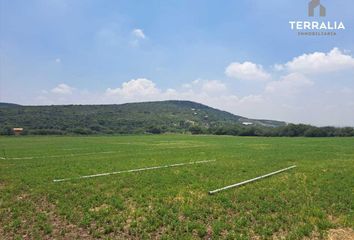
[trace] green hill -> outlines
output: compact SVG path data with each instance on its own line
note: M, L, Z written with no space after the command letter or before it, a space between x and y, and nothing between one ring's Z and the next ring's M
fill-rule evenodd
M188 101L162 101L158 102L153 102L131 103L116 105L64 105L42 106L24 106L0 103L0 125L4 132L13 127L23 127L28 133L37 134L54 134L77 133L81 134L102 133L119 133L123 134L148 132L152 133L169 132L187 132L196 128L209 129L225 126L239 125L240 127L246 124L253 126L266 126L271 127L284 126L285 122L266 120L260 120L250 119L212 108L202 104Z
M21 105L10 103L4 103L0 102L0 108L11 107L19 106Z

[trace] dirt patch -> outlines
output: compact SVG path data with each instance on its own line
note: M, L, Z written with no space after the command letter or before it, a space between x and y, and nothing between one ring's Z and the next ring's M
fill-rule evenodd
M331 229L328 231L326 240L354 240L354 233L353 229L347 228L342 228L338 229ZM322 237L321 237L320 233L316 231L313 231L309 237L305 237L301 240L319 240L324 238ZM287 232L283 231L281 231L273 235L272 239L275 240L280 240L287 239Z
M162 238L167 230L168 229L164 226L160 226L154 233L150 235L150 239L162 239Z
M183 215L180 215L179 214L178 219L180 222L184 222L186 219L187 218Z
M0 224L1 225L0 228L0 236L5 236L5 232L2 226L2 224Z
M5 230L4 226L1 222L2 221L6 221L11 219L1 219L0 223L0 239L15 239L19 237L24 240L31 239L42 239L47 240L52 239L61 240L82 239L87 240L94 239L88 230L77 226L71 223L64 217L57 214L55 205L51 203L46 199L42 198L37 201L32 200L29 194L23 193L16 196L15 201L24 201L28 202L28 206L34 206L29 209L33 212L31 216L26 215L19 218L18 227ZM11 218L11 210L9 209L5 216ZM40 218L37 216L43 216Z
M40 203L37 208L38 211L44 213L48 218L49 223L52 225L52 231L50 235L48 236L44 236L43 239L60 239L64 240L75 239L86 239L84 240L93 239L90 235L89 231L70 223L64 218L56 213L55 205L50 203L45 199L42 199Z
M208 240L211 239L212 239L213 231L212 226L208 225L206 229L207 234L205 234L207 235L203 238Z
M353 229L349 228L341 228L337 229L332 229L328 231L328 235L327 239L330 240L354 240L354 233Z
M288 232L284 230L279 230L279 231L273 234L272 239L275 240L282 240L286 239L286 238L288 234Z
M16 197L17 202L18 201L20 201L28 199L30 195L26 193L23 193L19 195Z

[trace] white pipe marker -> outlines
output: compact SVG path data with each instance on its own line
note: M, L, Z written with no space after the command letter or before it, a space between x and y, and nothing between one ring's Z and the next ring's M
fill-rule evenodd
M209 194L214 194L221 191L236 187L258 180L264 178L280 173L291 169L296 167L296 165L285 168L268 174L261 176L248 180L238 183L221 188L215 190L209 191Z
M212 162L217 161L215 160L202 160L204 161L199 161L182 163L170 164L171 165L156 166L143 168L127 170L113 172L107 173L103 173L91 175L82 176L73 178L58 179L54 179L53 182L60 182L73 180L89 178L104 176L119 174L124 173L136 172L150 170L159 169L164 168L181 166L186 165L198 164Z

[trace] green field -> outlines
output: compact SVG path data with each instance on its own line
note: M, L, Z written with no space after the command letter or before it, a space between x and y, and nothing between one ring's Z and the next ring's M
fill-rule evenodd
M354 138L276 138L173 135L146 136L41 137L0 137L0 239L201 239L325 239L329 233L343 232L348 237L352 236L354 225L353 203L354 195ZM139 168L212 159L217 161L201 164L190 165L62 182L52 182L56 179ZM295 169L250 184L208 196L208 191L284 168L292 165L298 165Z

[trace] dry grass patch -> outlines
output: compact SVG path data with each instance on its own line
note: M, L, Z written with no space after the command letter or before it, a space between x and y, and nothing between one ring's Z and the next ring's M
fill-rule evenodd
M102 205L89 209L90 212L96 212L108 210L110 207L110 205L106 204L102 204Z
M354 240L354 233L353 229L349 228L340 228L336 229L332 229L328 231L328 235L327 239L330 240Z

